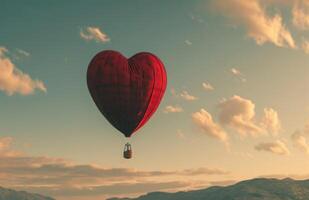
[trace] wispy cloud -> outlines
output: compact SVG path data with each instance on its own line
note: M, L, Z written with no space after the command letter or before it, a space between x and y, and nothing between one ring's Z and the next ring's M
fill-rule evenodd
M110 40L109 36L102 31L101 31L99 27L87 27L84 31L83 28L80 32L80 36L84 39L87 40L93 40L97 42L105 43L110 41Z
M211 91L215 89L214 88L211 84L207 82L203 82L202 84L203 88L207 91Z
M206 167L202 168L187 169L170 171L147 171L128 168L106 168L102 166L93 164L76 164L69 160L58 158L34 156L29 156L24 153L13 150L11 146L13 139L9 137L0 138L0 168L1 174L0 185L6 187L49 195L59 197L65 197L70 198L74 196L78 196L89 197L86 199L98 199L99 196L120 194L123 195L135 193L142 193L160 190L179 189L192 187L196 180L202 180L208 176L221 176L228 175L230 172L217 168L210 168Z
M279 140L278 140L274 142L265 143L261 143L255 146L255 149L258 151L264 151L273 153L279 155L289 155L290 153L290 152L286 145L283 141Z
M239 70L235 68L231 68L231 70L230 70L232 74L238 76L242 75L242 74Z
M191 94L186 90L181 91L180 93L176 92L177 91L173 88L171 88L171 93L173 97L178 98L180 97L181 98L188 101L193 101L198 99L199 98Z
M21 55L28 57L30 56L30 53L26 51L21 49L17 49L17 53L19 53Z
M308 139L309 133L309 121L307 121L302 130L297 130L291 135L291 139L294 146L295 147L307 154L309 155L309 143Z
M242 74L240 70L236 68L231 68L230 71L231 74L242 82L246 82L246 79L244 74Z
M199 99L197 97L192 95L188 93L189 92L185 90L183 91L179 94L180 97L188 101L193 101Z
M183 112L183 108L181 106L177 105L173 106L174 105L169 105L165 107L164 112L164 113L168 114L166 113L176 113Z
M294 3L292 11L292 16L293 20L292 21L294 26L301 30L308 30L309 28L309 2L306 0L295 0Z
M212 1L214 9L218 12L231 20L234 24L243 26L246 30L249 37L255 40L258 45L261 45L267 42L272 43L277 46L281 47L285 47L296 48L294 40L290 32L286 27L280 14L276 14L272 16L268 15L266 11L265 5L261 5L261 1L257 0L214 0Z
M189 14L189 16L193 22L194 21L200 23L204 23L204 20L200 17L196 15L192 14Z
M264 115L261 121L261 127L262 127L269 133L273 135L277 135L281 129L282 129L281 124L277 111L271 108L265 108L264 111Z
M191 44L192 46L192 42L189 40L185 40L185 44L190 46Z
M292 141L295 147L299 149L305 153L309 155L309 144L305 136L302 132L298 131L295 131L291 136Z
M33 80L29 75L24 73L16 67L12 61L7 55L10 52L4 47L0 47L0 90L4 91L6 94L11 95L18 93L22 95L28 95L33 93L37 89L42 91L45 92L47 91L45 84L40 80Z
M206 134L211 137L215 138L225 143L229 142L228 141L228 137L225 131L219 125L214 122L212 117L211 114L204 109L201 109L201 110L192 114L192 118L194 123Z

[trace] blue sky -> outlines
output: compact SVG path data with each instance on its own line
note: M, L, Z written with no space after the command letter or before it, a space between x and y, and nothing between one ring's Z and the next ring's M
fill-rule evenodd
M51 166L65 169L83 166L90 170L101 169L116 170L120 168L125 175L120 181L103 179L91 184L84 180L77 180L78 173L72 175L70 183L56 183L57 187L68 186L67 190L55 194L46 186L47 182L39 182L31 188L24 183L3 178L0 184L9 187L28 190L56 196L60 199L87 199L117 195L134 195L153 190L176 190L206 187L213 181L226 182L267 175L303 177L308 174L303 167L308 165L309 148L306 125L308 118L308 55L309 5L304 1L263 1L255 0L249 3L244 0L212 1L114 1L105 0L83 2L63 1L2 1L0 8L0 56L0 109L1 156L3 160L17 158L28 158L31 165L25 167L42 167L46 176L54 176ZM117 50L129 57L143 50L156 54L164 63L167 71L168 85L163 101L155 115L130 141L133 145L134 159L127 162L121 158L122 149L127 140L110 125L98 111L89 94L86 83L86 70L91 58L98 52L107 49ZM24 84L21 79L12 90L11 79L4 76L8 60L13 64L15 76L29 75L33 91L24 93L19 84ZM112 186L111 192L104 189L97 192L76 192L73 188L77 185L82 188ZM95 28L111 40L101 42L88 30L89 26ZM116 194L117 184L124 184L125 192ZM157 171L171 173L165 177L151 175ZM167 106L178 108L178 112L165 110ZM213 89L204 89L202 83L209 83ZM131 183L126 177L131 177L142 186ZM83 38L81 32L91 36L95 39ZM199 175L188 178L187 175L196 171ZM189 101L188 96L197 98ZM109 173L103 170L100 174ZM179 181L186 180L189 184Z

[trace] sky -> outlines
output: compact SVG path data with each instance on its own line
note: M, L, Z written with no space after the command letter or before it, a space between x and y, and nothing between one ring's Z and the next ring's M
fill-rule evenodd
M136 196L153 191L175 191L205 188L214 185L227 185L241 180L259 177L290 177L298 179L309 178L309 11L309 2L305 0L196 0L144 1L140 0L124 1L117 0L63 1L34 1L0 0L0 186L48 195L60 200L91 200L119 196ZM148 123L128 140L107 122L97 109L88 91L86 83L86 73L89 62L97 52L109 49L119 51L128 58L141 51L152 52L162 60L167 72L168 85L160 106ZM124 160L121 155L126 141L132 144L134 156L132 160Z

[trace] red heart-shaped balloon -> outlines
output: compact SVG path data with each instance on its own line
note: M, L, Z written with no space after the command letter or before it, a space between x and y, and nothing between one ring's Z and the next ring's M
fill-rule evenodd
M110 123L127 137L129 137L136 131L146 123L158 107L165 91L167 82L166 73L163 63L153 54L145 52L139 53L128 59L118 52L114 51L102 51L93 58L88 67L87 80L88 88L93 99L98 108Z

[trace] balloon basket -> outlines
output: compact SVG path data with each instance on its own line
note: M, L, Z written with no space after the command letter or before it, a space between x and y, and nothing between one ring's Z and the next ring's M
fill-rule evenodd
M131 144L127 143L126 143L124 148L123 157L126 159L131 159L132 157L132 151Z

